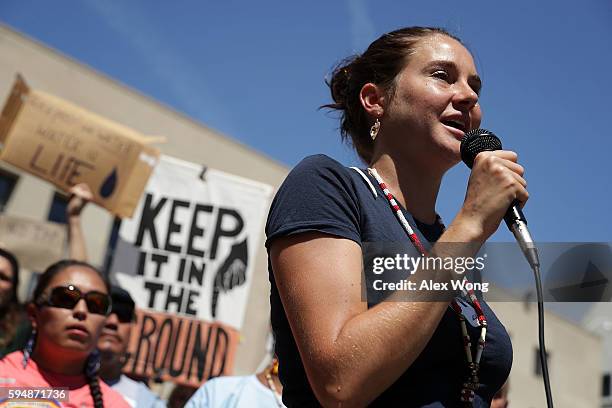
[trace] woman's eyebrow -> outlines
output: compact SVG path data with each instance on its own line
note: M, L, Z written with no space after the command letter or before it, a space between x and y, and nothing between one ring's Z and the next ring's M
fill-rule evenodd
M447 60L443 59L438 59L440 60L434 60L427 63L426 67L432 67L439 66L449 68L457 69L456 64L452 61Z

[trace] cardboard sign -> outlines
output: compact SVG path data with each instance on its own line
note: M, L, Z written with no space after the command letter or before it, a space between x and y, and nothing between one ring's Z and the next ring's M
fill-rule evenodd
M47 93L29 89L22 78L18 76L3 110L0 125L0 140L4 145L0 155L0 159L48 181L65 191L77 183L84 182L89 185L94 195L93 201L120 217L130 217L139 201L147 181L159 157L159 150L148 145L149 139L137 132Z
M49 222L38 221L19 217L0 215L0 247L12 252L19 260L21 266L29 270L38 271L43 271L51 264L64 258L64 254L67 234L65 225Z
M206 322L196 319L183 317L162 313L138 310L135 327L131 335L129 348L131 356L124 368L125 372L131 373L150 378L158 376L167 381L194 386L198 386L210 378L231 374L235 353L239 338L239 331L221 324Z
M261 242L266 212L272 192L271 186L208 168L204 179L200 178L201 166L168 157L162 156L148 183L143 197L132 219L122 221L111 267L111 276L132 295L138 307L146 312L133 333L134 340L130 349L131 357L125 368L130 373L141 376L161 375L162 379L196 386L211 376L231 374L233 366L233 355L243 321L254 270L254 259ZM187 326L201 328L192 333L189 341L177 339L179 327L185 331ZM200 370L195 372L191 363L182 364L179 357L197 363ZM211 336L219 339L215 346L206 339ZM143 347L154 351L141 352Z

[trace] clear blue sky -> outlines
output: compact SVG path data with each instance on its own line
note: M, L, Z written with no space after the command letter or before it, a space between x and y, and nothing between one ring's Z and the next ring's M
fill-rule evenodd
M473 52L484 84L481 101L484 111L483 127L491 129L501 137L505 147L517 151L526 170L531 198L525 210L535 239L541 241L612 241L610 205L612 135L611 130L612 62L612 4L609 0L477 1L464 1L316 0L305 2L281 1L124 1L114 0L51 1L3 0L0 4L0 19L10 26L238 140L291 167L304 156L322 151L349 165L357 161L351 151L340 143L335 119L316 107L331 100L323 79L339 59L362 50L381 33L412 24L442 26L461 37ZM437 209L450 222L463 200L468 172L460 165L447 175ZM503 227L494 238L498 240L512 240Z

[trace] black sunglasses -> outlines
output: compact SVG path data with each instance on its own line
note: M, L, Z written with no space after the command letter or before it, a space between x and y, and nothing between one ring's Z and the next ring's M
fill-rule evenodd
M54 287L47 298L35 303L39 306L49 306L68 309L73 309L80 300L84 299L90 313L108 316L111 312L112 302L109 295L98 291L91 291L84 294L74 285Z
M118 301L112 302L111 314L116 314L119 322L124 323L128 323L134 321L134 305L129 303Z

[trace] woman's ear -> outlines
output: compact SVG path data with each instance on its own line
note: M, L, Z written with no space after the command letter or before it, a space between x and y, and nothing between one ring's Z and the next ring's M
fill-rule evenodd
M361 89L359 96L360 96L360 101L364 109L369 116L375 118L379 118L383 116L384 110L385 99L385 95L381 87L375 84L371 83L366 83Z
M37 329L37 318L38 308L31 302L27 304L26 308L26 312L30 320L33 329Z

